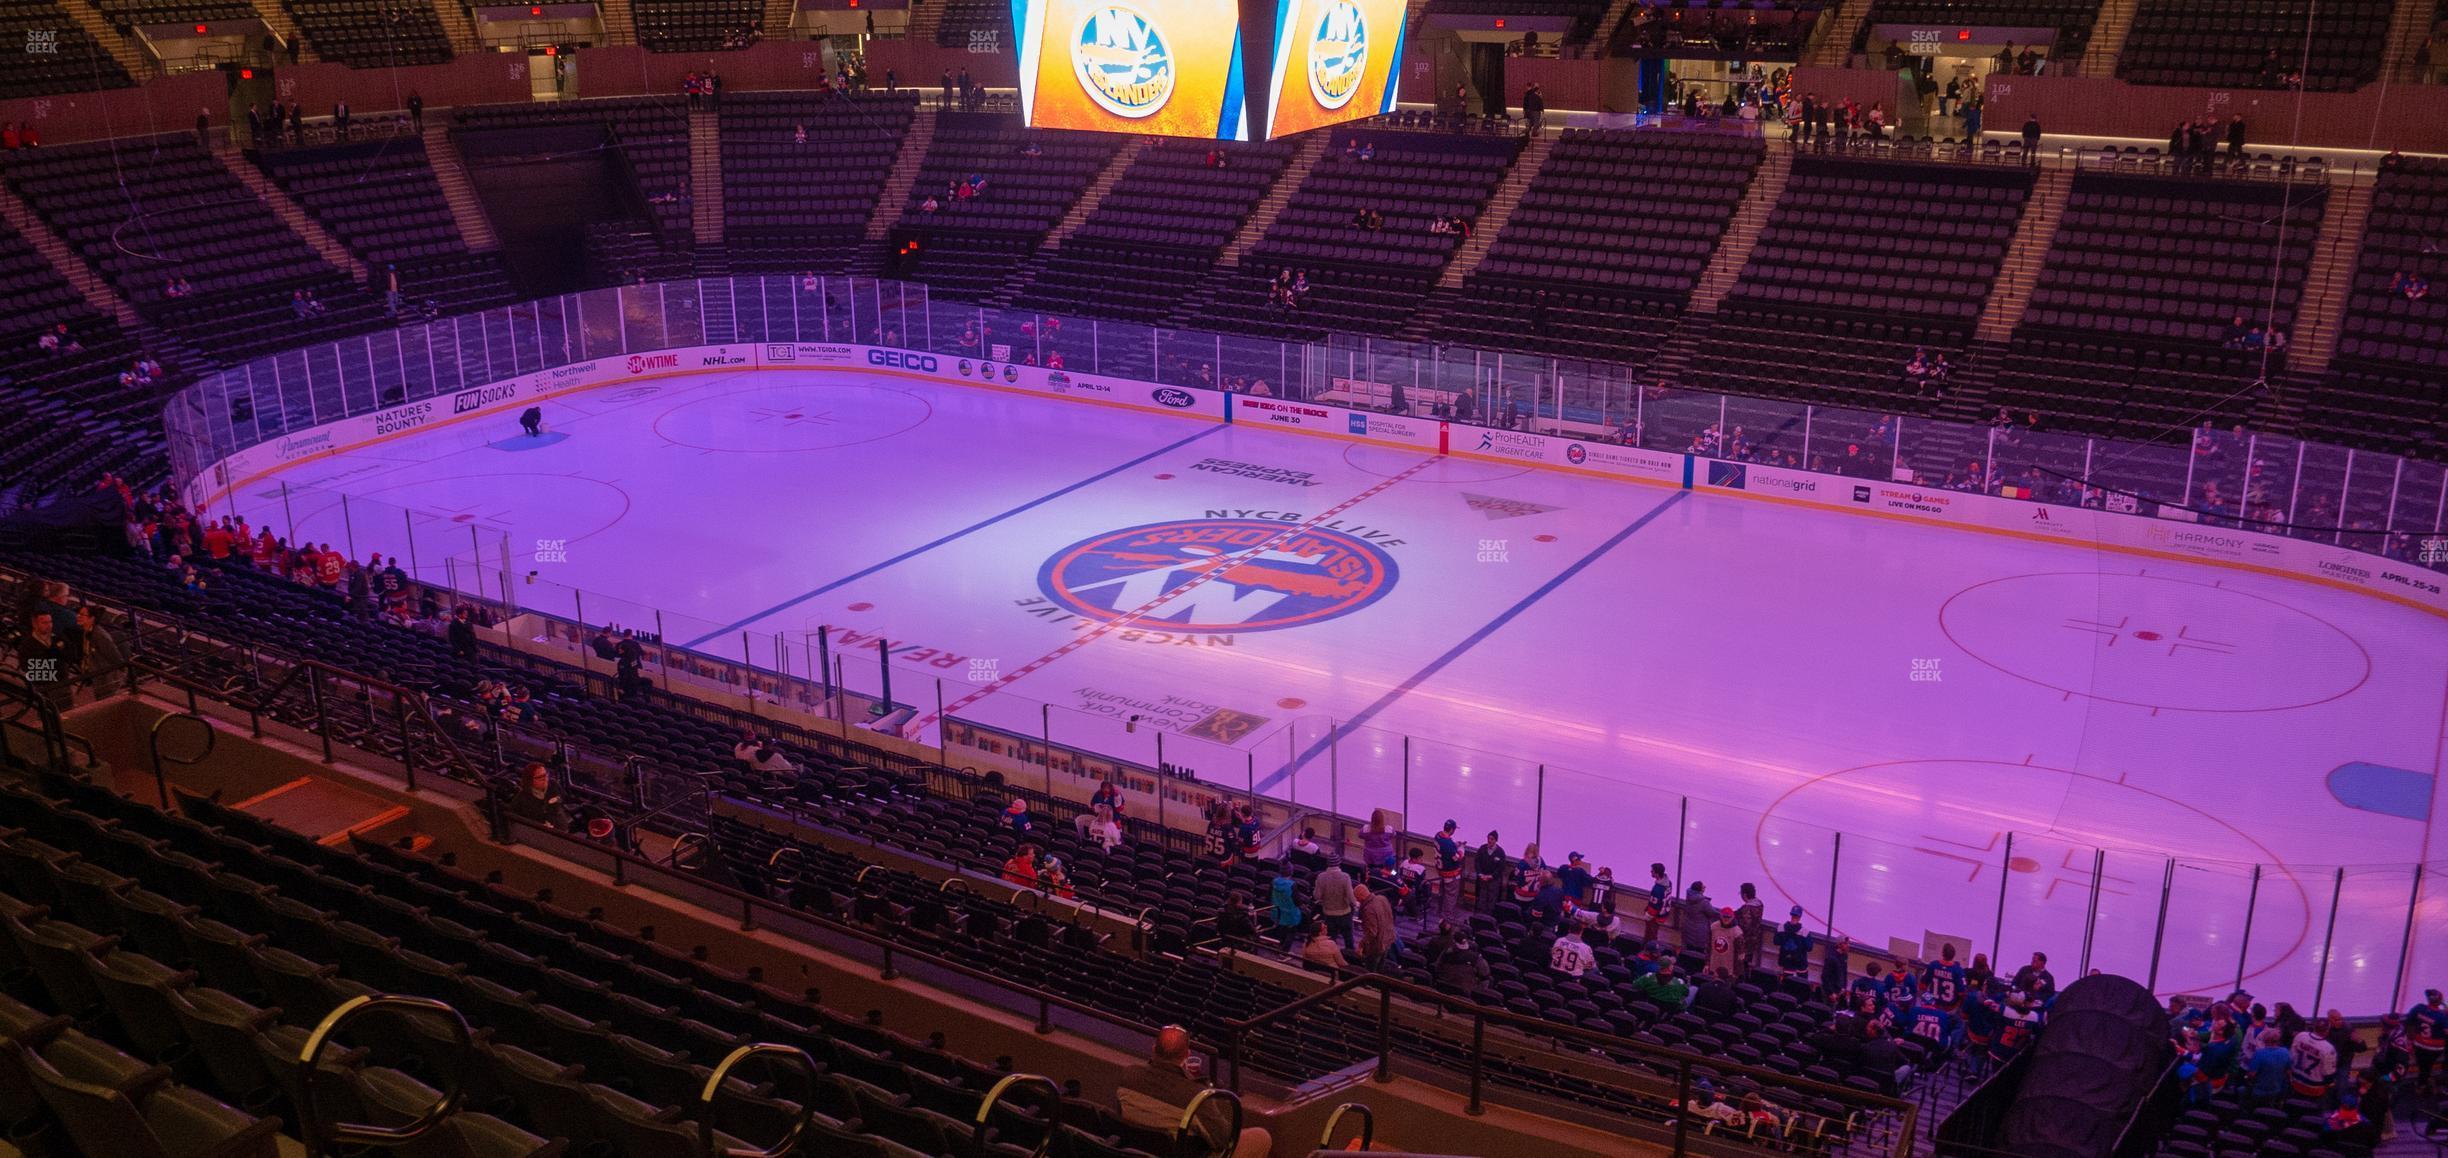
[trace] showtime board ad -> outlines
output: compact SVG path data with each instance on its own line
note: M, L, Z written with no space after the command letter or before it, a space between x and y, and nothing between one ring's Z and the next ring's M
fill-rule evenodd
M1272 139L1392 112L1397 98L1397 71L1403 50L1406 7L1404 0L1278 0L1266 137Z
M1025 124L1036 127L1233 140L1249 140L1242 67L1242 39L1238 0L1012 0L1014 25L1019 37L1020 102Z

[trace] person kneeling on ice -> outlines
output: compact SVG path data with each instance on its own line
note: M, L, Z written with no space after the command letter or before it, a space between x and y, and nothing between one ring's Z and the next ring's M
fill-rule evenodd
M542 433L543 414L540 407L531 406L520 415L519 422L525 434L530 437L539 437Z

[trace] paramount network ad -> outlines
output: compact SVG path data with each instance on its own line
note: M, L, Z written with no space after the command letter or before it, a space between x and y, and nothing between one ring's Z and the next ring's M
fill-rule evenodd
M1235 140L1249 140L1243 71L1240 0L1011 0L1018 38L1021 105L1025 123L1038 127ZM1393 6L1398 21L1401 3Z
M1403 47L1405 0L1278 0L1266 137L1272 139L1391 112L1396 101L1398 68Z

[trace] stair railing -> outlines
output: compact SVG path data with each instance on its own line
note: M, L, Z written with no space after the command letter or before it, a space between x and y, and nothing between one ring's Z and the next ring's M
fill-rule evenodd
M309 1158L332 1153L342 1146L400 1147L425 1136L457 1112L464 1095L463 1077L474 1065L474 1048L468 1023L452 1006L438 1000L396 994L354 996L328 1013L312 1032L298 1054L298 1111L302 1138ZM339 1028L369 1009L393 1009L439 1015L452 1032L455 1054L446 1068L449 1084L437 1102L404 1126L389 1127L319 1120L314 1092L322 1055Z

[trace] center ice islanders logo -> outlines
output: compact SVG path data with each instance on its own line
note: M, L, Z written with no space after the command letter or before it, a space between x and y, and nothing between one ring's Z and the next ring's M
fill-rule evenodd
M1383 548L1341 531L1261 520L1220 518L1180 520L1143 525L1093 536L1057 552L1040 568L1039 585L1052 602L1082 617L1110 622L1147 608L1139 618L1172 631L1219 633L1266 631L1326 621L1360 610L1389 592L1398 576L1395 561Z
M1165 105L1175 88L1176 68L1169 44L1159 27L1140 10L1129 5L1108 3L1089 6L1075 37L1073 47L1074 66L1082 87L1094 103L1117 116L1136 119L1153 115Z
M1352 0L1326 0L1321 8L1308 44L1307 63L1308 83L1314 99L1323 109L1340 109L1351 100L1359 88L1367 66L1369 45L1367 28L1359 6Z

